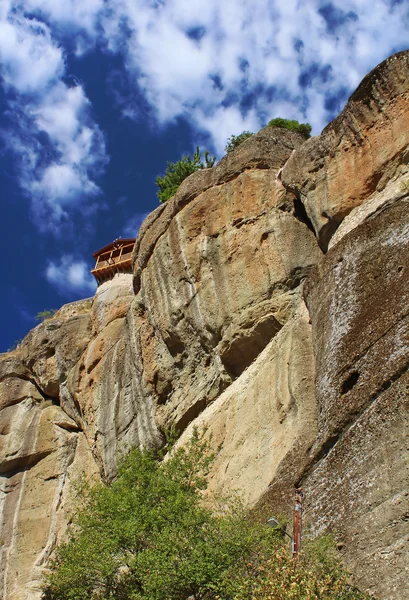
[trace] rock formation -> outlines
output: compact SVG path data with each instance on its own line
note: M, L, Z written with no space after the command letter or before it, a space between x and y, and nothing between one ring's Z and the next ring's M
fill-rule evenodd
M35 328L15 351L0 356L0 498L2 533L0 588L4 600L40 599L41 573L56 542L64 535L74 496L73 485L82 473L89 477L113 478L119 456L131 445L161 445L163 429L174 424L182 434L179 444L187 439L195 425L206 425L219 449L210 474L211 490L240 490L249 506L269 502L272 514L290 511L295 486L301 485L306 493L306 521L312 536L332 529L358 585L380 598L394 600L408 596L409 490L408 408L409 326L408 315L409 225L409 127L409 51L391 57L365 77L339 117L318 136L306 141L299 133L266 127L220 161L214 168L196 172L183 182L175 196L145 219L135 246L133 275L119 274L99 287L94 298L64 306L54 316Z

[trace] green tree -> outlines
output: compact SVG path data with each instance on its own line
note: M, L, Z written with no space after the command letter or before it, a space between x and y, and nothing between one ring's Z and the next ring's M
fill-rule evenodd
M235 149L248 138L254 135L252 132L248 131L244 131L237 135L231 135L228 139L225 148L225 153L229 153Z
M239 510L229 510L226 514L212 511L201 502L201 492L206 486L205 474L211 459L206 450L207 446L196 433L187 449L178 449L169 460L162 462L150 451L133 450L121 464L116 482L109 486L100 484L88 490L83 506L76 516L69 540L58 549L44 588L44 598L49 600L118 599L181 600L192 596L196 599L213 598L215 585L232 565L248 552L255 535L247 530Z
M273 119L269 121L268 126L273 127L278 127L283 128L301 133L304 137L309 138L311 134L311 125L308 123L300 123L296 120L290 120L279 117Z
M151 451L133 450L121 464L116 480L110 485L82 486L82 503L75 517L68 541L58 548L44 585L43 598L47 600L188 600L261 600L282 599L314 600L325 598L331 600L357 600L364 597L354 592L350 596L346 579L335 578L325 562L312 555L309 561L297 568L279 533L247 516L238 502L219 502L211 508L203 502L203 491L206 487L206 475L211 459L206 443L196 431L190 444L173 452L168 460L162 460ZM335 585L335 592L330 595L331 585Z
M192 158L190 155L184 156L178 161L174 163L168 161L165 173L163 177L159 176L156 179L156 184L158 188L157 195L161 203L164 202L174 195L182 182L191 174L200 169L213 167L216 157L211 157L209 151L204 151L204 156L202 157L198 145Z

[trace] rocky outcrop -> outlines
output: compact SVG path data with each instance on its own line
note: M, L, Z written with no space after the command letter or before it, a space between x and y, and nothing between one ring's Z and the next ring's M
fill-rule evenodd
M64 534L75 497L75 486L81 477L111 477L115 471L118 457L126 448L137 444L150 445L161 442L154 418L153 405L146 402L141 405L136 402L138 396L134 388L136 378L126 350L127 313L133 297L132 275L118 274L112 281L101 284L94 298L65 306L30 333L19 348L9 355L2 355L0 363L0 504L2 551L0 558L0 593L3 598L18 600L40 598L43 569L55 545Z
M293 190L303 203L322 247L326 249L333 234L344 218L352 209L366 201L372 194L383 189L387 183L396 176L407 171L409 136L409 118L407 109L409 100L408 78L409 74L409 54L405 51L390 57L365 77L351 97L342 113L324 129L321 135L310 139L287 163L283 171L283 182L286 188Z
M91 320L94 335L76 367L72 372L69 389L79 408L84 428L103 476L109 479L115 475L118 457L128 448L135 446L153 446L161 443L161 437L155 422L153 399L145 393L141 381L141 372L134 347L139 345L142 326L142 322L134 322L135 315L129 309L134 298L131 274L117 274L113 279L102 284L97 290L92 307Z
M135 260L137 294L130 311L133 316L144 315L143 338L140 343L139 358L143 384L159 405L156 414L160 424L174 423L181 431L192 420L245 370L293 314L290 292L295 289L321 255L312 232L297 218L293 196L285 191L278 177L279 170L294 149L303 142L302 136L281 130L266 128L250 139L231 156L225 157L213 171L192 174L182 185L176 196L147 220L138 239ZM205 189L198 192L197 179ZM196 192L191 198L191 186Z
M279 181L278 172L293 150L304 142L301 135L267 128L213 170L191 176L172 200L149 217L140 236L135 261L135 275L120 274L99 286L94 299L66 306L34 330L12 355L12 373L7 354L1 363L8 385L3 391L4 405L0 416L7 429L3 467L5 486L4 528L8 550L2 556L3 597L13 599L38 597L40 570L66 526L69 510L61 498L71 498L71 479L83 472L109 479L115 475L118 458L130 446L158 445L162 442L161 428L174 424L182 430L238 378L278 333L292 344L291 329L283 329L288 321L293 322L300 303L299 284L322 254L310 229L297 217L293 194L288 194ZM56 485L54 498L49 482L45 498L38 485L35 502L44 509L43 522L37 521L34 509L27 522L23 516L21 499L31 503L29 491L39 477ZM31 535L31 552L15 548L15 540L22 540ZM17 492L8 495L10 480ZM35 522L42 530L36 533Z
M248 501L269 507L269 514L290 511L295 487L301 486L306 494L306 526L312 536L332 530L337 539L346 563L355 575L355 582L378 597L391 599L407 597L409 525L408 516L409 478L407 374L409 353L406 337L408 296L406 273L409 258L407 216L409 185L405 132L402 122L408 102L407 66L409 53L402 53L386 61L365 79L339 118L325 129L321 137L313 138L294 151L282 170L282 184L302 202L305 209L304 220L313 227L322 248L331 247L307 276L304 291L311 322L314 353L308 354L309 340L297 334L302 352L294 346L291 357L298 366L294 373L287 360L277 366L272 350L276 343L285 348L281 335L290 324L290 320L240 379L236 380L193 424L203 423L212 435L215 448L222 446L211 472L212 486L218 491L240 489ZM297 398L281 424L275 399L291 396ZM277 393L277 384L290 373L288 390ZM315 400L309 405L312 382L315 357ZM285 428L286 418L294 427ZM192 426L182 436L182 444ZM293 324L299 328L298 316Z
M210 489L216 492L241 491L249 506L267 502L270 513L291 512L294 487L301 485L306 493L306 518L312 536L332 529L358 584L380 598L396 600L408 594L407 579L409 451L407 447L409 339L407 317L409 171L407 167L408 51L390 58L366 77L341 114L320 136L306 141L297 133L267 127L211 168L195 173L183 182L175 196L145 219L136 242L132 274L121 274L100 285L94 298L66 306L32 331L15 352L0 356L0 508L3 546L0 569L2 597L8 600L39 599L41 573L56 542L64 535L73 497L72 482L81 475L112 479L120 456L128 447L161 445L163 429L174 424L182 434L179 444L185 443L195 426L205 425L218 452L210 473Z
M40 597L40 588L43 568L66 527L72 502L72 484L84 473L91 477L97 471L95 461L73 405L63 400L67 374L73 368L89 338L89 302L83 302L73 306L64 307L55 317L31 332L20 349L3 358L0 363L0 516L2 545L0 571L0 593L3 598L23 599Z
M330 529L338 532L347 564L354 567L358 583L379 597L402 598L409 596L407 552L409 540L409 460L408 445L409 423L409 282L409 196L398 199L390 198L390 202L355 229L330 251L308 281L305 292L312 323L317 369L316 396L319 409L318 434L311 455L311 466L302 480L308 499L308 522L315 534Z
M209 489L219 495L237 490L247 504L254 505L277 476L288 456L292 457L293 465L285 470L290 479L296 478L301 464L305 467L309 450L316 439L317 427L317 415L314 388L314 378L315 374L311 332L308 313L300 295L300 289L292 293L293 315L251 365L237 380L187 428L178 443L183 444L191 436L194 426L207 431L217 455L210 472Z

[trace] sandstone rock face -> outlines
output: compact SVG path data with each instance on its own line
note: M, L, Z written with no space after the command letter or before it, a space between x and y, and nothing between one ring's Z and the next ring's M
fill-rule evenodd
M170 203L149 218L140 237L136 259L136 276L122 274L101 285L92 300L65 306L56 315L33 330L17 351L3 358L4 377L1 381L1 471L4 477L2 581L4 598L40 598L41 571L57 540L63 535L69 515L71 479L82 473L110 478L115 475L118 458L128 447L161 444L160 428L175 423L181 430L242 373L296 313L299 283L322 255L309 228L295 215L294 197L285 191L276 175L292 151L304 141L298 134L269 129L261 132L235 155L227 157L216 169L192 176ZM290 331L284 335L293 343Z
M312 324L317 365L316 395L319 411L317 438L312 451L310 472L304 477L302 483L308 497L308 521L314 533L330 529L338 533L343 545L346 561L354 569L358 583L380 598L401 598L409 596L407 551L409 540L409 450L408 446L409 420L408 380L409 358L409 215L409 200L408 196L396 199L391 197L389 205L384 205L331 250L308 280L305 291Z
M18 600L40 598L42 571L55 545L66 529L74 494L72 486L82 475L89 477L111 477L115 472L118 457L125 447L140 444L153 445L159 438L151 405L147 402L140 404L134 386L135 377L126 350L126 315L133 296L132 275L121 274L100 286L94 299L65 306L52 318L35 328L16 351L0 359L0 503L2 550L0 561L0 592L3 598Z
M138 316L135 324L133 314L128 314L129 307L134 298L131 274L116 274L113 279L102 284L97 290L92 307L91 318L93 336L76 368L72 371L69 387L70 392L79 408L87 435L103 475L109 479L115 475L118 459L125 449L134 446L150 446L160 443L161 438L155 422L153 400L146 395L142 387L139 366L136 362L139 353L134 351L134 344L138 344L138 338L141 325Z
M152 216L140 235L135 263L138 293L129 313L143 313L146 321L141 332L145 336L140 346L140 357L143 384L159 405L156 415L162 425L173 421L181 430L224 390L256 357L292 314L291 302L287 293L296 288L321 255L312 232L294 214L294 198L286 193L277 177L278 171L295 146L303 140L298 134L268 128L246 142L243 165L237 166L238 158L228 156L216 168L216 173L206 177L214 183L184 206L186 193L184 188L164 207L158 210L155 221ZM257 157L261 142L270 149L260 169L248 168L252 149ZM235 178L221 185L233 172L230 162L234 165ZM188 178L194 185L196 174L201 179L204 175L195 173Z
M22 347L0 361L0 516L2 547L0 558L0 593L3 598L17 600L41 598L40 588L43 569L55 545L65 530L69 516L72 484L85 472L89 477L96 473L96 465L86 438L78 421L70 417L60 404L59 390L64 386L68 371L78 358L89 335L89 307L86 302L78 305L64 307L56 316L31 332Z
M312 138L293 154L283 170L283 183L300 197L322 245L325 250L333 233L348 213L355 207L363 203L371 194L384 188L387 182L400 173L407 171L409 136L409 118L407 109L409 100L409 54L405 51L391 57L367 75L351 97L342 113L326 127L320 136Z
M333 529L357 583L383 600L397 600L408 596L408 499L409 467L408 430L409 302L408 141L408 51L387 60L364 79L341 115L316 138L306 141L296 133L267 127L221 160L217 167L196 172L183 182L175 196L145 219L135 246L133 274L120 274L99 287L94 298L68 305L31 332L16 351L0 356L0 516L2 547L0 558L0 593L5 600L40 599L41 573L57 541L64 535L72 504L72 483L81 475L109 480L115 475L119 458L129 447L161 445L163 428L177 425L183 444L196 426L205 425L219 451L211 469L210 487L214 492L239 490L250 507L265 502L271 514L291 513L294 488L300 484L306 492L307 519L312 535Z
M252 364L232 385L187 428L178 443L183 444L190 436L194 426L205 429L210 437L212 446L216 452L216 457L211 467L209 489L219 495L238 490L244 501L251 506L255 504L278 474L282 463L290 454L293 458L293 469L287 469L287 475L294 486L300 467L304 466L308 451L316 439L317 427L317 416L314 389L314 377L315 373L311 331L308 312L298 290L290 295L294 308L293 315Z

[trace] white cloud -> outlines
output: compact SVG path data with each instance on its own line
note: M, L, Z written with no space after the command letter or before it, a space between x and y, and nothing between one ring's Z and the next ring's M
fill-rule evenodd
M71 165L64 165L52 164L45 169L40 180L35 182L34 191L38 192L43 198L59 198L59 207L68 201L73 197L79 197L84 191L90 195L97 193L99 189L91 182L82 180L81 174L76 171Z
M69 87L64 81L66 70L64 47L68 40L78 54L98 46L102 51L122 53L129 80L144 93L160 125L165 125L183 115L196 130L209 135L217 152L222 155L227 138L245 129L256 130L273 117L280 116L311 122L314 133L319 133L366 73L396 49L408 44L409 10L407 3L392 3L386 0L288 0L284 3L280 0L207 0L204 4L194 0L151 1L144 0L24 0L20 3L3 0L0 9L0 33L1 71L4 84L14 95L12 106L23 126L25 139L17 127L7 139L22 160L21 185L32 198L36 213L57 232L59 224L74 210L92 202L98 192L97 177L107 160L103 135L91 116L89 102L82 86ZM139 119L140 113L130 95L122 107L124 116ZM50 147L39 141L39 134L45 135Z
M77 135L80 125L78 113L81 111L86 101L82 88L79 86L72 88L66 88L62 83L58 83L42 101L41 106L32 111L37 126L57 142L61 144L67 144Z
M103 0L24 0L24 9L40 17L44 17L50 21L54 27L66 32L78 33L79 30L87 36L72 36L73 40L76 44L76 48L77 54L81 54L94 45L98 34L97 30L98 18L106 5Z
M248 0L208 0L204 6L184 0L163 3L137 2L133 0L117 0L108 3L111 9L109 20L101 20L107 39L107 47L124 52L127 67L153 107L160 122L165 123L182 115L196 126L210 133L219 152L223 150L222 132L234 133L247 128L250 121L255 129L263 125L268 117L280 116L309 120L317 134L334 112L330 100L351 91L366 73L395 49L408 43L408 7L404 3L393 6L385 0L353 0L328 2L289 0L285 2L266 0L255 2ZM131 35L126 35L120 25L125 20ZM317 72L317 66L327 71ZM216 75L220 85L214 85Z
M22 188L31 199L34 217L41 229L58 232L62 222L73 211L82 206L85 200L91 201L99 191L95 178L101 171L107 160L103 136L98 126L91 118L89 102L81 85L69 86L62 80L66 70L63 49L54 38L50 27L36 18L26 16L21 9L12 10L10 3L8 13L1 12L0 32L1 76L8 95L10 127L1 132L4 140L20 162L19 181Z
M19 93L40 93L63 74L64 66L61 49L53 42L49 29L46 25L35 19L28 19L12 13L12 18L0 21L0 52L2 67L2 75L5 85L13 88Z
M236 135L240 133L244 130L249 131L255 131L259 129L259 124L257 116L254 111L251 111L243 118L238 107L234 106L223 107L208 116L204 116L200 115L200 120L197 124L198 128L203 128L214 133L212 135L215 147L220 154L223 154L227 140L232 134Z
M90 273L88 265L82 260L77 260L71 255L63 255L59 262L49 262L45 274L47 281L56 288L59 293L66 297L70 297L89 294L92 295L95 291L97 286L94 278Z

